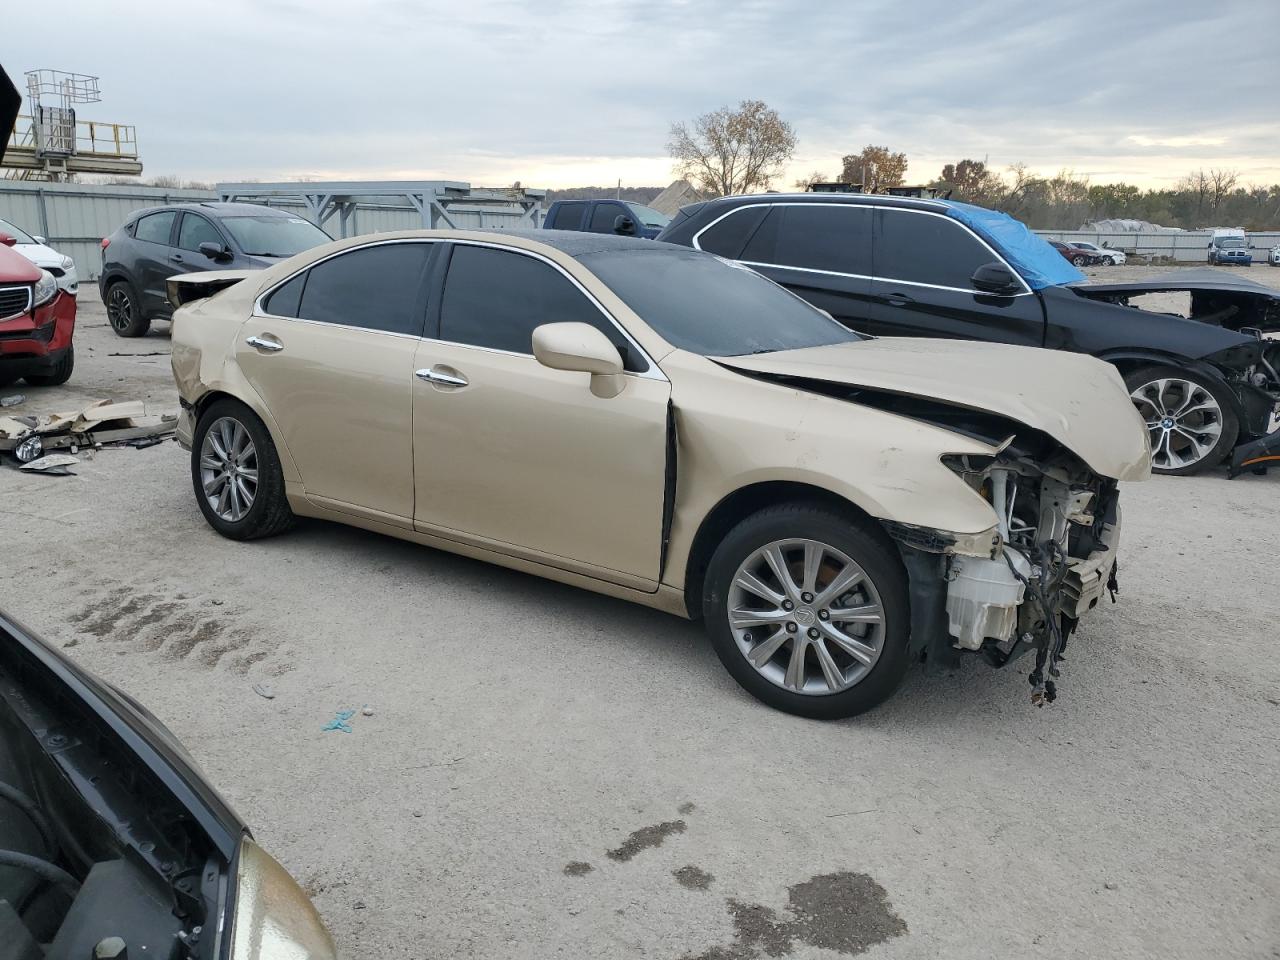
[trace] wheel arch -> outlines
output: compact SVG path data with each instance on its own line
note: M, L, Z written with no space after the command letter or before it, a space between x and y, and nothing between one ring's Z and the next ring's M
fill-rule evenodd
M753 483L739 488L726 495L703 517L693 538L685 566L684 579L684 600L691 619L701 619L703 586L710 561L717 547L732 528L749 516L765 508L787 503L817 503L849 516L851 520L884 541L894 556L898 553L879 520L850 500L824 487L800 481L770 480Z
M1097 354L1098 358L1111 363L1125 376L1143 367L1154 365L1160 365L1183 369L1196 373L1209 379L1224 390L1233 412L1242 424L1248 422L1249 414L1237 390L1224 376L1219 368L1208 362L1151 349L1137 348L1122 348Z
M230 388L224 384L212 385L193 401L185 403L191 413L193 429L208 408L217 401L227 399L241 404L249 409L265 426L274 446L286 482L300 482L300 476L277 423L256 393L245 385L244 393Z

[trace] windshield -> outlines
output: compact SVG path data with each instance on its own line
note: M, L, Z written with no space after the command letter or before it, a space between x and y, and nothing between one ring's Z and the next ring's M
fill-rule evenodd
M627 205L644 226L663 228L669 224L671 218L647 206L629 202Z
M653 251L628 249L597 252L578 258L664 339L677 348L705 356L736 356L855 341L863 339L794 295L745 266L700 251L659 249Z
M234 217L223 217L221 221L244 253L251 256L289 257L318 245L329 242L332 238L310 222L300 218L275 216L238 216Z
M1220 238L1217 242L1219 247L1227 247L1231 248L1244 247L1245 243L1244 239L1237 237Z
M1089 250L1094 250L1098 249L1092 244L1087 242L1075 242L1071 245L1077 248Z
M36 242L33 237L13 224L0 218L0 233L5 233L12 237L20 244L33 244Z

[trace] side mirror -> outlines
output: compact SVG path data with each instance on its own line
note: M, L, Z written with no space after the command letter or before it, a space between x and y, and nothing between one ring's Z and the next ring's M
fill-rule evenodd
M614 232L621 235L633 235L636 230L636 226L635 222L631 217L624 215L619 215L614 222Z
M971 283L976 290L986 293L1004 296L1012 295L1021 291L1021 285L1015 275L1003 264L993 262L982 266L977 269L971 278Z
M16 244L16 239L8 234L0 233L0 245L12 247Z
M591 325L580 322L557 322L538 326L532 333L532 350L538 362L551 369L590 373L591 377L591 390L596 396L607 399L620 393L624 385L622 359L617 348L603 333Z
M210 259L217 261L231 259L230 253L224 245L214 242L207 241L198 244L198 251Z
M36 235L32 238L36 244L40 244L42 245L47 243L47 237Z

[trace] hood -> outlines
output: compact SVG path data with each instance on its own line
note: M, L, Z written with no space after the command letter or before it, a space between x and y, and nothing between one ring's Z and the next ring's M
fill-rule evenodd
M40 277L39 269L33 264L31 260L9 247L0 245L0 283L35 283Z
M1150 474L1147 432L1116 369L1109 364L1084 355L1017 346L932 339L881 338L751 356L716 358L724 366L744 372L830 382L906 396L929 398L959 407L999 415L1045 433L1081 458L1097 474L1120 480L1142 480Z
M1123 283L1096 283L1074 284L1066 288L1080 296L1107 302L1124 302L1129 297L1161 292L1188 292L1191 296L1190 320L1238 331L1249 326L1268 332L1280 332L1280 291L1244 276L1207 268L1163 274L1143 281ZM1181 316L1168 319L1182 321Z
M61 268L64 260L64 256L45 244L33 244L17 243L11 248L25 257L36 265L42 268L56 267Z

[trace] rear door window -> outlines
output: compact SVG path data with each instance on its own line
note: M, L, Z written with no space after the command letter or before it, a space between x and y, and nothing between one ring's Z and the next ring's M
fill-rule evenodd
M428 243L386 243L343 252L308 269L297 312L298 318L400 334L421 335L425 318L425 276L427 261L432 245ZM285 292L286 284L268 298L268 305L274 306L276 296ZM280 304L282 310L288 306L290 294Z
M263 302L264 311L268 314L280 317L297 318L307 273L303 272L297 275L270 293Z
M581 230L583 226L583 220L588 204L584 202L569 203L562 203L557 209L555 217L552 223L548 225L550 229Z
M780 266L795 267L861 276L871 276L871 261L870 244L873 212L870 208L832 204L806 204L784 206L777 236L773 262Z
M576 285L551 265L523 254L481 246L457 245L453 249L441 303L441 340L531 356L533 330L539 325L555 322L583 322L598 328L620 351L626 371L643 372L649 366L623 334Z
M877 280L893 280L967 290L973 289L970 279L977 269L998 259L988 248L959 224L948 217L915 211L879 209L878 214L878 229L873 243L874 275Z
M138 219L134 234L136 239L154 243L168 245L174 221L177 215L177 211L166 211L147 215Z

